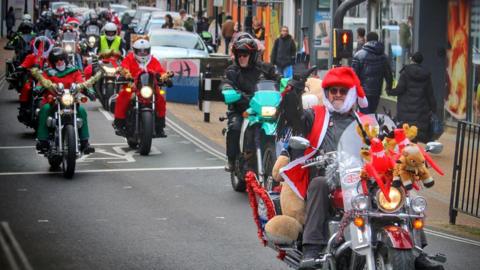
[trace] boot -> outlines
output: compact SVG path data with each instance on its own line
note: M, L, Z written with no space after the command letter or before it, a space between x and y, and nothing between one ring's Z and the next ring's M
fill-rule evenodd
M420 270L444 270L444 267L441 265L434 263L429 260L428 259L425 254L420 254L415 260L415 269Z
M312 269L313 270L318 268L314 261L319 258L320 258L321 254L324 250L326 246L324 245L318 244L304 244L303 247L303 257L301 261L300 260L300 265L299 270L308 270Z
M81 140L80 147L80 151L84 153L85 154L90 154L95 152L95 148L90 145L88 140Z
M20 104L19 113L17 117L18 121L22 123L26 123L29 119L29 107L27 102L21 102Z
M162 138L166 138L167 136L164 130L165 126L165 117L156 117L156 121L155 125L156 131L155 129L156 135L156 137Z
M38 140L37 145L36 143L36 148L39 152L43 154L48 152L50 145L48 140Z
M233 159L228 158L224 169L225 169L226 172L230 172L234 171L235 167L235 160Z
M126 120L124 119L115 118L115 119L112 125L114 127L116 135L121 136L126 136Z

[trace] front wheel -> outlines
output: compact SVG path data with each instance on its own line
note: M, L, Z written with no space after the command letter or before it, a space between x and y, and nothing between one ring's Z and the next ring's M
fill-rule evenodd
M107 83L105 87L106 87L105 91L105 95L103 97L102 104L104 109L108 111L109 109L109 100L112 95L113 97L114 91L114 85L111 83Z
M76 145L77 143L75 134L75 130L73 125L66 125L64 129L63 140L63 157L62 166L63 174L65 178L70 179L73 177L75 171L76 161Z
M141 125L140 136L139 151L141 155L148 155L151 149L152 140L153 136L153 112L149 111L143 111L141 114Z
M376 252L375 257L375 263L376 269L381 270L415 270L415 259L412 250L407 250L397 249L390 247L383 246Z
M245 192L246 188L246 183L244 177L245 172L243 171L244 163L243 158L239 157L243 154L239 154L235 160L234 170L230 173L231 180L231 184L234 191L239 192Z
M263 184L265 189L268 191L272 190L274 186L279 185L274 181L272 176L272 172L274 165L276 161L276 151L274 142L270 141L268 142L267 142L264 148L262 164L264 172L264 182Z

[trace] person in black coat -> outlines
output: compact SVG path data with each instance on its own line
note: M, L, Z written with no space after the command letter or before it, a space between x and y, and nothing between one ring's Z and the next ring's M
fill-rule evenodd
M384 52L384 45L378 41L378 34L374 32L367 33L367 41L359 51L354 56L352 62L352 66L360 80L363 88L365 90L368 102L368 108L361 108L360 111L366 114L375 113L377 109L382 89L383 82L384 78L386 82L386 89L388 90L392 88L393 78L391 69L388 58Z
M15 24L15 15L14 10L12 6L10 6L8 11L6 15L6 21L7 33L7 37L10 37L12 33L13 28Z
M296 52L296 46L294 41L291 35L289 35L289 31L287 26L283 26L281 29L281 33L280 37L275 40L273 48L271 54L271 64L276 65L279 73L282 74L285 68L293 64L295 58Z
M402 123L406 123L417 126L418 132L416 140L425 143L431 139L431 135L429 129L431 113L435 113L437 108L432 83L431 74L421 64L423 60L423 56L420 52L416 52L411 57L412 63L404 67L401 71L400 77L396 88L387 91L388 95L398 96L397 103L397 120Z

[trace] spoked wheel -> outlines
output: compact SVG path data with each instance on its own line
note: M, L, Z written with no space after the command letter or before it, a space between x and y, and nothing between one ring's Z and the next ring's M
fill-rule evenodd
M104 109L108 111L109 109L109 102L110 98L114 93L114 85L110 83L109 83L104 87L106 87L105 96L103 97L102 104Z
M276 155L275 146L273 142L269 142L265 145L264 149L263 160L262 162L264 171L264 181L263 185L264 187L267 191L271 191L274 187L278 185L278 183L277 182L273 180L272 173L273 168L276 161Z
M246 188L246 183L244 178L243 163L243 158L240 156L243 154L239 154L235 160L235 164L234 169L230 174L232 187L234 191L241 192L245 192Z
M76 145L77 143L75 135L75 131L73 125L66 125L64 129L63 140L63 152L62 169L64 177L70 179L73 177L75 171L76 161Z
M141 124L139 149L140 155L148 155L151 149L152 140L153 136L153 112L149 111L145 111L141 113L141 121L140 126Z
M389 247L383 246L376 252L375 257L375 265L377 270L415 270L415 265L414 256L411 250L404 250L396 249Z

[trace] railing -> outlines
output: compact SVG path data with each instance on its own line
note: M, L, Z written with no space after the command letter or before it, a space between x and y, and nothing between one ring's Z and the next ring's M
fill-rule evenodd
M455 224L458 211L474 217L479 217L480 195L480 146L480 125L469 122L458 121L452 179L452 184L449 215L451 224Z

